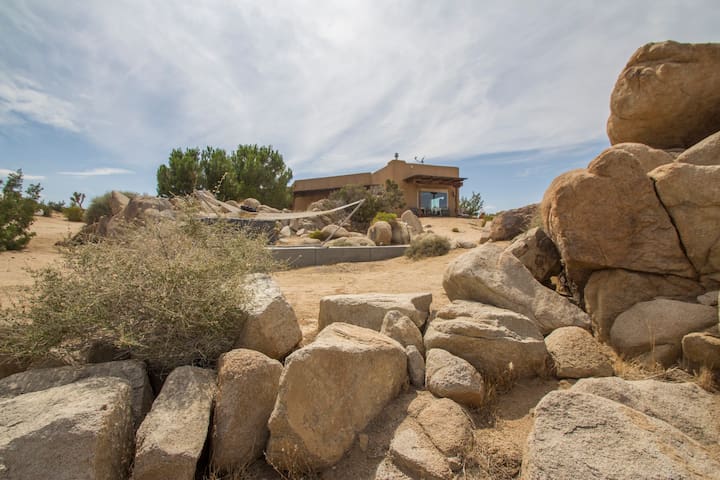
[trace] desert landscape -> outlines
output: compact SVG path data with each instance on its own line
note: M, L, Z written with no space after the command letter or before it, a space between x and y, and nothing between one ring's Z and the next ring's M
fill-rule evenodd
M359 192L366 200L350 203L348 198L319 199L302 212L275 209L253 198L221 200L212 192L194 189L186 196L151 196L108 192L106 212L84 226L55 216L34 218L34 236L23 250L0 252L0 299L4 305L0 357L0 478L53 478L164 479L524 479L720 479L720 340L718 304L720 293L720 122L720 45L667 42L644 44L632 55L611 92L607 132L611 145L584 166L555 177L539 203L497 213L489 222L481 218L419 217L411 210L383 211L399 203L399 186L389 181L382 188L342 187L340 193ZM396 245L409 255L388 260L276 269L266 237L253 234L253 221L279 245L299 245L320 249L374 249ZM378 208L352 220L337 211L366 202ZM172 169L162 166L158 176L172 187ZM59 241L71 262L59 269ZM34 282L31 271L51 267Z

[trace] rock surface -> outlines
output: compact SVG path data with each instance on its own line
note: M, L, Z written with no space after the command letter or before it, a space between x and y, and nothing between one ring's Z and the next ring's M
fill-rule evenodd
M576 378L613 376L614 372L609 358L603 353L599 344L588 331L578 327L564 327L555 330L545 338L547 349L553 360L557 378Z
M414 422L405 422L397 430L390 445L389 453L395 464L416 478L440 480L451 479L453 475L447 458L441 454L419 425Z
M412 234L409 226L405 222L399 221L390 222L392 233L391 243L394 245L406 245L410 243Z
M682 302L665 299L658 299L639 303L617 317L610 334L610 344L620 353L629 357L637 356L655 350L655 361L665 366L669 365L681 355L681 339L689 333L701 330L716 324L718 314L716 308L698 304Z
M682 348L683 356L688 363L692 366L697 367L703 366L712 370L720 370L720 336L714 334L703 332L697 332L686 335L682 340Z
M720 231L717 227L720 223L720 183L720 144L716 154L716 165L696 165L679 161L659 167L648 174L655 182L655 187L659 197L671 217L679 235L688 257L700 275L716 275L716 280L720 280Z
M197 463L202 453L208 433L213 403L216 392L215 375L214 371L184 365L173 370L166 380L161 391L137 433L136 440L136 452L133 473L133 480L158 480L170 478L181 480L194 480Z
M522 377L536 376L545 372L547 352L543 337L536 324L525 316L511 311L475 302L456 300L438 311L437 315L428 326L425 336L426 349L440 348L471 363L481 374L494 379L501 378L507 374L511 362L513 374Z
M387 222L383 221L378 221L369 227L367 234L367 237L374 242L377 246L390 245L392 242L392 229L391 225Z
M698 479L717 478L720 465L703 446L668 423L608 399L571 389L567 391L554 391L545 396L535 408L535 421L528 439L522 466L521 478L525 480L548 479L560 480L620 478L646 479L669 478Z
M553 240L562 256L569 278L582 287L591 271L619 268L641 272L675 275L694 279L696 272L683 251L676 231L665 209L657 197L652 180L648 178L635 155L621 145L605 150L584 169L568 172L556 178L545 193L542 203L542 217L548 234Z
M408 375L412 385L418 388L423 388L425 384L425 360L423 356L414 345L409 345L405 347L408 360Z
M428 351L426 359L426 376L425 383L429 391L441 398L448 398L465 405L479 407L484 403L485 393L485 385L482 377L470 363L442 349L433 348Z
M259 351L274 359L281 359L291 351L302 339L302 334L294 310L287 301L276 282L266 274L250 274L243 279L248 295L246 310L248 315L242 332L236 343L236 348L244 348Z
M108 202L111 210L111 215L117 215L129 204L130 200L126 195L119 191L113 190L110 195Z
M670 383L653 380L626 381L616 377L581 380L571 388L574 391L601 396L668 423L696 441L706 445L717 445L720 440L720 423L716 413L720 407L720 398L705 391L694 383Z
M366 294L348 294L327 296L322 298L320 302L318 325L318 330L321 330L330 324L336 322L343 322L378 331L382 328L382 324L386 314L392 310L396 310L410 318L419 328L423 326L428 316L433 296L429 293L397 294L370 293Z
M314 342L290 355L286 360L285 369L281 377L278 397L269 421L270 437L267 445L266 456L269 462L281 470L290 471L316 470L335 464L351 446L357 434L396 396L407 379L407 358L404 350L397 342L375 331L343 323L334 323L321 331Z
M407 210L401 215L400 220L407 224L415 235L423 233L424 231L422 224L417 216L410 210Z
M661 275L637 273L619 269L598 271L592 274L585 288L584 296L587 312L592 316L593 328L600 341L609 341L610 331L618 315L640 302L651 300L657 297L665 297L681 299L694 297L703 292L701 285L693 280L670 275Z
M407 316L396 310L391 310L385 315L380 332L395 340L404 347L411 345L415 346L420 353L424 355L425 349L422 334L416 324Z
M514 255L504 251L503 247L491 243L484 245L458 257L448 265L443 277L443 286L450 300L462 299L480 302L511 310L523 314L535 322L542 333L546 334L559 327L572 325L589 328L590 320L586 313L563 297L541 285Z
M518 258L523 265L528 269L537 281L544 284L548 284L551 276L559 274L562 270L560 254L552 241L541 228L535 227L517 237L508 248L508 251Z
M608 120L607 131L612 144L623 142L638 142L658 148L688 148L708 136L720 130L720 113L716 107L720 102L720 91L717 87L720 82L720 44L684 44L671 41L646 44L634 53L621 73L612 92L610 102L611 114Z
M523 232L529 229L531 223L538 211L538 204L533 204L516 209L499 212L493 220L490 231L490 239L496 241L511 240Z
M102 480L126 480L132 457L133 429L131 407L131 386L123 379L106 377L82 379L74 383L44 389L0 401L0 478L11 480L38 480L50 478L57 480L95 479Z
M280 377L283 368L281 363L256 351L241 349L229 351L221 356L218 365L218 391L213 417L212 442L212 463L216 470L222 472L231 472L239 469L261 457L269 435L267 423L276 401Z
M132 388L132 413L136 430L151 407L154 396L148 377L145 364L136 360L127 360L97 364L38 369L29 370L12 375L0 380L0 399L6 399L33 392L41 391L69 384L93 377L112 377L126 380Z

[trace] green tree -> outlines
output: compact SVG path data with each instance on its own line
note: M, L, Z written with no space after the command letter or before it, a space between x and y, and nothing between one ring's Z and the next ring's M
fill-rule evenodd
M475 217L481 212L484 205L484 201L479 193L473 191L470 198L466 197L462 197L459 203L459 208L462 213L470 216Z
M22 191L23 177L21 169L9 174L5 183L0 179L0 186L2 186L2 193L0 197L0 251L9 250L18 250L24 248L35 233L28 231L34 220L34 213L38 206L38 202L42 188L39 184L32 184L26 189L24 197Z
M170 155L168 165L161 165L157 171L158 191L159 196L188 195L195 189L206 189L214 192L220 200L239 200L252 197L264 204L279 208L289 207L292 200L292 191L288 184L292 178L292 171L285 165L282 155L271 146L239 145L236 150L228 155L223 149L208 147L201 152L197 149L174 149Z
M285 165L282 155L270 146L246 145L239 145L236 150L232 153L231 158L235 171L241 197L246 198L252 197L258 200L263 204L278 208L290 207L292 200L292 192L289 183L292 178L292 170Z
M186 195L190 194L197 188L202 188L201 179L200 158L200 154L197 148L187 149L184 152L180 149L173 149L168 160L168 165L161 165L157 171L158 195L165 197L177 195Z
M238 200L241 196L236 172L233 163L224 150L211 147L208 146L201 154L200 165L202 175L201 182L203 187L213 192L218 199L222 201L231 200Z
M72 194L70 198L71 202L71 206L76 206L80 207L81 210L82 208L82 204L87 196L83 193L77 191Z

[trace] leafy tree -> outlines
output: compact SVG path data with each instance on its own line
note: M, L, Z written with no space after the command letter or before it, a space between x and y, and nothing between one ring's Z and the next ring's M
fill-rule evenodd
M388 178L383 186L374 186L367 188L361 185L353 184L347 185L329 195L329 199L339 204L347 204L363 199L366 200L355 213L351 219L354 228L358 230L366 230L378 212L393 212L402 209L405 205L402 194L398 184Z
M199 159L199 150L195 148L193 149L186 149L184 153L181 149L173 149L169 157L168 166L162 164L157 171L158 195L163 196L186 195L192 193L194 189L204 187L200 184L201 176Z
M462 197L459 203L459 208L462 213L470 216L475 217L481 212L484 204L484 200L482 199L480 194L473 191L470 198Z
M2 186L2 193L0 197L0 251L9 250L18 250L24 248L35 233L27 231L34 220L33 215L38 206L38 202L42 188L39 184L32 184L25 190L25 197L22 193L22 185L23 181L22 170L9 174L5 183L0 179L0 186Z
M168 164L160 166L157 173L159 196L186 195L199 188L213 191L220 200L239 200L250 197L255 198L264 204L279 208L290 206L292 199L291 189L288 185L292 177L292 171L285 165L282 155L270 146L240 145L228 155L223 149L208 147L201 152L197 149L173 150L170 156Z
M292 170L286 166L280 153L271 146L245 145L239 145L230 157L235 168L241 196L245 198L252 197L264 204L279 208L289 207L292 202L292 191L288 185L292 177Z

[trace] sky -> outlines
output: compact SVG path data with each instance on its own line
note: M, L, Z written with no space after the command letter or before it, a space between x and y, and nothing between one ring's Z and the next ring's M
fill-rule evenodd
M0 5L0 176L21 168L27 184L40 182L45 200L66 201L75 190L91 198L113 189L156 194L156 171L174 148L215 146L230 151L240 144L271 145L280 151L296 179L378 170L398 153L403 160L457 166L466 181L460 195L481 194L488 212L513 208L540 201L553 178L567 170L584 167L609 144L605 129L613 85L632 53L645 43L670 39L683 42L720 42L720 9L716 0L486 1L336 0L254 1L208 0L183 1L151 0L1 0Z

